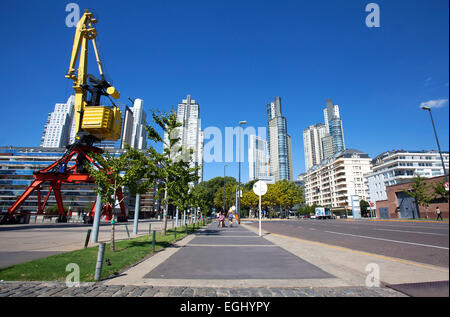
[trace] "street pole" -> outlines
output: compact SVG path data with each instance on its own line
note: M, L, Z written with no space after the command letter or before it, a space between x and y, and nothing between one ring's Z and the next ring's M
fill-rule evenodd
M226 174L226 167L229 165L225 164L224 167L224 202L223 209L225 213L226 208L225 210L226 198L225 190L226 180L225 181Z
M98 241L98 235L100 220L101 213L102 207L102 203L100 194L97 194L97 198L95 208L95 212L93 224L91 240L92 243L97 243Z
M441 150L437 134L434 122L432 115L431 108L429 107L423 106L422 109L426 110L429 112L436 140L439 152L442 165L446 182L448 182L448 178L447 173L445 167L445 165Z
M133 234L136 235L138 234L138 221L140 205L140 194L136 194L135 208L134 219Z
M238 194L238 219L238 224L242 223L241 222L241 206L240 202L241 182L241 139L242 132L241 134L242 126L243 125L244 125L248 122L246 121L240 121L239 124L240 127L239 132L239 157L238 161L239 169L239 174L238 189L239 187Z
M259 196L259 234L260 238L262 236L261 223L262 218L261 213L262 215L261 200L261 195L257 195Z

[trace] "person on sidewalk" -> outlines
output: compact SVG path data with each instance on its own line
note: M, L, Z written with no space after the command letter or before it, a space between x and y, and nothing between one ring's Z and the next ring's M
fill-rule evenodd
M441 215L441 211L440 211L439 207L440 206L436 207L437 219L435 220L439 220L439 219L443 220L443 219Z
M224 226L225 228L224 220L225 222L225 216L223 211L222 211L219 216L219 227L223 228Z
M233 207L231 207L228 212L229 226L232 227L234 214L233 211Z

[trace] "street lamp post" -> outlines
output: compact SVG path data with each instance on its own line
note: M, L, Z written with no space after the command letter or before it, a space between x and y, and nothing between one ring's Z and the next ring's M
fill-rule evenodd
M223 208L225 213L226 211L225 206L226 200L225 187L226 183L225 176L226 178L225 173L226 167L229 165L225 164L224 167L224 203Z
M421 108L429 112L433 128L437 144L440 156L443 169L446 182L448 182L448 177L447 175L444 161L440 147L440 146L437 134L435 127L434 121L432 115L431 108L427 106L422 106Z
M241 127L239 130L239 157L238 161L239 167L239 172L238 191L238 219L239 217L238 222L240 225L241 217L240 198L241 186L241 179L240 181L241 171L240 167L241 165ZM244 125L248 122L246 121L240 121L239 124L240 128L243 124Z

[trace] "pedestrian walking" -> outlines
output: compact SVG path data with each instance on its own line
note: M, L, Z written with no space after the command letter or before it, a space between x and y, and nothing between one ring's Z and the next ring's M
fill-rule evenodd
M440 211L439 207L440 206L436 207L437 219L435 220L439 220L439 219L443 220L443 219L441 215L441 211Z
M229 226L232 227L233 219L234 215L233 211L233 207L231 208L230 208L228 212Z
M221 228L225 227L224 220L225 222L225 217L224 212L221 212L219 216L219 227L223 227Z

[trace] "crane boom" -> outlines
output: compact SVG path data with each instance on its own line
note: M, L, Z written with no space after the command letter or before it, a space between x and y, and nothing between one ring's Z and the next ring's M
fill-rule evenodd
M79 21L76 28L69 69L65 77L72 80L75 93L74 108L75 106L75 132L77 135L77 142L91 146L93 142L104 140L116 140L120 138L122 120L120 110L115 106L111 107L100 106L100 96L110 96L116 99L120 98L120 94L104 77L101 60L100 60L95 39L97 36L97 31L94 26L98 21L90 11L86 10ZM101 79L87 73L88 47L88 41L92 41L96 59ZM76 64L78 60L78 70L76 70ZM90 94L90 99L88 99L88 91Z

